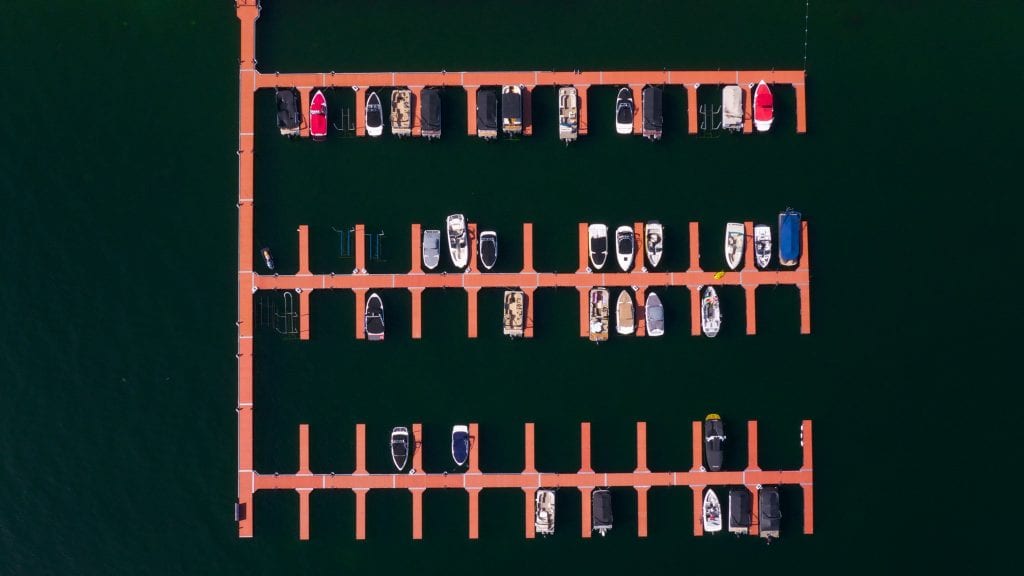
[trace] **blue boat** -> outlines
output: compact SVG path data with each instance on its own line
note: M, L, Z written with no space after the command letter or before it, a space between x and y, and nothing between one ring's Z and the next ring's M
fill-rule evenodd
M801 253L801 240L802 236L801 213L788 208L785 211L779 214L779 233L780 237L779 248L779 253L780 263L785 266L793 266L797 264Z
M464 425L457 425L452 428L451 447L453 460L457 466L464 466L467 460L469 453L469 438L468 427Z

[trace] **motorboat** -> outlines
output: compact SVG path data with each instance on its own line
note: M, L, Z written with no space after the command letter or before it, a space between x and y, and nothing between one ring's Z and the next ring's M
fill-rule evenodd
M364 314L364 331L367 339L371 341L384 341L385 333L384 313L382 301L379 295L375 292L369 294L365 305Z
M591 496L591 502L592 512L591 516L592 530L598 532L601 536L605 536L606 532L612 528L613 522L613 518L611 494L610 490L603 488L599 488L592 491Z
M480 232L478 246L480 262L485 270L491 270L495 264L498 254L498 250L497 235L495 231L487 231Z
M709 487L705 493L703 504L703 529L705 533L709 533L720 532L722 528L722 513L720 503L716 493Z
M642 131L644 138L654 141L661 139L663 127L663 92L660 87L652 85L646 85L642 92L642 104L643 120Z
M663 228L662 224L656 221L651 221L646 223L645 228L645 249L647 261L652 268L657 266L660 262L662 256L664 243Z
M725 255L727 264L731 270L735 270L739 266L743 259L744 251L745 229L743 223L727 223L725 235Z
M620 293L617 299L616 312L616 333L624 335L634 334L635 329L635 313L633 300L627 289L623 289Z
M711 413L706 416L703 424L704 442L704 455L706 466L709 471L716 472L722 469L724 457L724 450L723 445L726 438L724 431L724 425L719 415L715 413Z
M439 263L440 255L440 242L441 232L438 230L424 230L422 237L422 263L428 270L432 270L436 268Z
M396 427L392 429L390 441L391 456L395 467L398 471L402 471L405 467L407 463L410 451L410 441L409 432L406 427Z
M705 286L701 303L701 321L702 329L706 336L711 337L715 337L719 332L721 325L721 317L719 299L713 286Z
M762 269L767 268L771 260L772 244L771 229L769 225L759 224L754 227L754 253L757 266Z
M507 134L514 135L523 133L523 87L518 85L507 85L502 87L502 100L501 104L502 118L502 131Z
M657 294L652 291L647 298L644 308L645 320L647 335L653 337L662 336L664 333L664 308Z
M277 117L277 125L282 135L287 136L295 136L299 135L303 118L302 116L298 93L295 89L287 88L276 91Z
M546 489L540 489L536 491L535 500L535 534L548 535L553 534L555 530L555 513L556 509L555 494L554 490Z
M589 295L589 339L592 341L607 341L609 334L609 291L605 288L601 287L591 288Z
M801 213L788 208L784 212L780 213L778 218L779 234L780 238L779 243L779 260L781 265L786 266L793 266L797 264L799 260L801 252L802 232Z
M590 224L588 230L591 266L596 270L600 270L604 265L606 261L608 250L608 227L604 224Z
M263 247L261 250L261 254L264 260L266 266L269 270L273 271L275 267L275 264L269 247Z
M617 228L615 236L615 247L616 257L620 268L624 271L628 271L633 264L635 248L635 235L632 227L623 225Z
M506 290L504 293L503 306L503 334L512 337L523 337L525 325L525 313L527 304L524 292L519 290Z
M560 87L558 92L559 128L559 139L567 142L574 141L578 138L579 119L578 116L578 97L577 90L574 86Z
M457 466L462 466L466 463L469 453L469 445L470 441L468 427L465 425L456 425L452 427L451 442L451 448L453 460Z
M756 87L753 100L754 114L754 123L755 127L758 132L765 132L769 131L772 125L774 117L773 95L767 83L762 79Z
M494 90L490 89L481 89L477 90L476 103L477 136L484 139L493 139L497 138L498 123L497 98Z
M743 92L739 85L726 85L722 91L722 128L726 130L737 132L742 131L744 123Z
M396 89L391 92L390 126L392 135L399 137L410 136L412 133L412 92L408 89Z
M468 263L468 237L465 218L462 214L454 214L447 217L447 230L449 253L454 266L461 269L466 267Z
M437 139L441 137L442 131L442 116L441 93L439 89L433 88L424 88L420 94L420 110L421 136L428 139Z
M734 488L729 492L729 509L728 532L738 534L748 534L751 523L751 495L748 489L744 487Z
M380 99L376 91L369 93L366 101L365 112L365 124L367 136L378 137L383 134L383 112Z
M632 89L629 87L622 87L618 93L616 101L615 119L616 123L616 133L626 135L632 134L633 130L633 126L634 106Z
M766 539L779 538L781 521L780 493L778 486L770 485L772 486L762 486L759 490L759 531L760 537Z
M321 90L317 90L313 95L310 104L310 119L309 130L311 138L315 141L322 141L326 139L328 126L328 111L326 98Z

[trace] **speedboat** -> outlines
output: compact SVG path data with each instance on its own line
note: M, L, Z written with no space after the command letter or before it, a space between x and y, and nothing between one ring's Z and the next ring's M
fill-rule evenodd
M390 447L392 460L396 469L401 472L407 464L409 453L409 433L407 427L394 427L391 433Z
M522 87L517 85L507 85L502 87L502 100L501 104L502 114L502 129L505 134L521 134L523 131L523 106Z
M729 496L729 509L728 532L738 534L748 534L751 523L751 496L749 490L744 487L730 489Z
M591 288L589 295L589 339L592 341L607 341L609 334L609 291L605 288L601 287Z
M442 128L442 116L441 95L440 90L433 88L427 88L422 90L420 97L420 110L421 132L422 137L429 139L441 138Z
M310 104L310 135L314 141L323 141L327 135L327 105L325 96L321 90L317 90L313 95Z
M406 89L396 89L391 92L391 104L390 117L391 133L397 137L410 136L412 133L412 94L410 90Z
M619 134L628 135L633 133L633 127L634 105L633 100L632 89L628 87L624 87L619 90L616 101L616 112L615 116L616 122L616 132Z
M714 412L706 416L703 429L704 433L704 453L707 469L713 472L721 471L723 463L724 455L723 444L726 438L724 431L724 426L720 416Z
M604 265L606 261L608 250L608 227L603 224L590 224L588 228L589 243L590 249L590 260L592 267L596 270L600 270Z
M634 257L635 245L635 237L633 228L629 226L621 226L616 229L615 251L618 263L620 267L623 271L628 271L632 265Z
M627 335L634 333L635 327L634 304L628 290L623 289L620 293L617 299L616 312L616 330L618 334Z
M495 231L482 231L479 236L479 256L482 266L488 270L492 269L496 262L498 252L497 235Z
M462 466L466 463L469 453L469 436L468 427L464 425L456 425L452 427L451 444L451 448L453 460L457 466Z
M754 250L756 263L758 267L763 269L770 265L772 246L771 229L769 225L759 224L754 227Z
M660 140L662 136L663 124L663 113L662 109L663 97L662 89L653 85L648 85L643 88L642 97L643 119L642 131L644 138L651 140Z
M477 136L484 139L492 139L497 138L498 121L497 102L497 97L493 89L481 89L477 91L476 106Z
M779 251L779 260L781 265L786 266L793 266L797 264L801 253L802 232L801 229L801 213L788 208L784 212L780 213L778 219L780 232Z
M264 260L266 267L270 270L274 270L275 266L273 258L269 247L263 247L261 250L261 254Z
M611 493L608 489L602 488L593 490L591 494L592 518L592 530L600 533L601 536L605 536L606 532L612 528L613 520Z
M465 218L462 214L454 214L447 217L447 229L448 243L451 260L456 267L461 269L466 267L468 263L468 247L467 232Z
M290 88L286 89L281 89L276 92L277 114L277 125L282 135L287 136L295 136L300 133L301 125L303 120L299 102L299 96L295 89Z
M645 227L645 250L648 263L652 268L658 265L662 257L664 237L663 236L663 228L662 224L656 221L649 221Z
M512 337L523 337L525 324L525 311L527 303L524 292L520 290L506 290L504 293L503 308L503 334Z
M781 521L780 495L778 486L762 486L759 490L759 529L760 537L766 539L779 538Z
M441 234L439 230L426 230L423 232L422 245L422 263L428 270L432 270L436 268L439 263L440 245L440 238Z
M660 336L664 334L664 308L657 293L651 292L647 299L644 309L647 334L652 337Z
M558 95L559 125L559 139L567 142L576 140L578 136L578 105L577 88L570 86L559 88Z
M706 336L711 337L715 337L719 332L721 325L721 316L718 296L713 286L705 286L703 296L701 303L701 321L702 329Z
M772 92L765 81L761 80L756 88L753 100L754 114L754 121L755 127L758 132L765 132L769 131L772 125L774 117L773 98Z
M713 489L709 488L705 493L703 504L703 531L709 533L720 532L722 528L722 523L721 508L719 500Z
M730 269L735 270L739 265L743 258L745 234L744 224L740 223L728 223L726 227L725 238L725 253L726 261Z
M367 134L372 137L380 137L383 133L383 111L379 97L376 92L371 92L367 98L365 112L365 122Z
M364 330L367 339L371 341L380 341L384 340L385 334L385 326L383 314L384 313L382 301L379 295L374 292L369 295L365 305L364 314Z
M743 91L738 85L728 85L723 88L722 95L722 128L731 131L742 131L744 122Z
M554 533L555 529L555 494L554 490L546 489L540 489L536 491L535 500L535 533L543 535L549 535Z

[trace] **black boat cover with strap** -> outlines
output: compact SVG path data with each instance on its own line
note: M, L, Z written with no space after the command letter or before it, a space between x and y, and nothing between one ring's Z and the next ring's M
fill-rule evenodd
M441 129L441 99L439 90L435 89L424 89L421 94L421 112L422 130L436 131Z
M644 129L661 129L663 125L663 120L662 103L663 95L662 91L659 87L648 85L643 89L643 103Z
M497 130L498 126L497 111L497 98L494 90L482 89L477 92L477 122L479 130Z

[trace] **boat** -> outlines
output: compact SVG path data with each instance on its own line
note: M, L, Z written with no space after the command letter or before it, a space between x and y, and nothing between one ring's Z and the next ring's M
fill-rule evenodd
M743 92L741 88L737 85L726 85L722 91L722 128L731 131L742 131L744 123Z
M442 129L442 116L441 93L439 89L433 88L427 88L422 90L420 97L420 108L421 136L428 139L436 139L441 137Z
M477 136L486 139L492 139L497 138L498 121L497 104L497 98L494 90L488 89L481 89L477 91L476 104Z
M590 249L590 260L592 267L596 270L600 270L604 265L606 261L608 250L608 227L603 224L590 224L588 228L589 243Z
M436 268L439 263L440 253L440 240L441 234L439 230L424 230L422 240L422 263L428 270L432 270Z
M502 87L502 100L501 104L502 116L502 132L511 135L523 133L523 103L522 86L516 85L507 85Z
M615 251L618 264L623 271L628 271L633 264L635 248L635 236L633 228L629 226L621 226L616 229Z
M797 264L801 253L802 232L801 227L801 213L788 208L784 212L780 213L778 218L779 234L780 238L779 243L779 260L781 265L786 266L793 266Z
M770 225L759 224L754 227L754 251L756 263L758 267L763 269L768 267L771 259L772 243Z
M609 293L607 289L602 287L591 288L589 295L589 323L590 327L589 338L592 341L607 341L609 333Z
M497 235L495 231L487 231L480 232L479 239L479 256L482 266L487 270L491 270L496 262L498 252Z
M748 534L751 523L751 495L748 489L744 487L730 489L729 496L729 509L728 532L738 534Z
M633 127L634 105L633 100L632 89L628 87L624 87L619 90L616 101L616 112L615 116L616 122L616 132L619 134L628 135L633 133Z
M383 133L383 111L379 97L376 92L370 92L366 100L365 115L366 134L373 137L380 137Z
M651 221L646 223L645 230L645 250L648 263L652 268L658 265L662 257L664 241L663 230L662 224L656 221Z
M772 92L765 81L761 80L756 88L753 100L754 114L754 123L755 127L758 132L765 132L769 131L772 125L774 117L773 98Z
M664 308L657 293L651 292L647 299L644 309L647 335L653 337L662 336L664 333Z
M555 494L554 490L546 489L540 489L536 491L535 500L535 534L548 535L555 533Z
M559 88L558 95L559 125L559 139L567 142L574 141L578 138L579 119L578 116L578 101L577 88L570 86Z
M724 453L723 444L726 438L724 431L724 425L719 415L715 413L711 413L706 416L703 426L704 438L704 456L706 464L708 470L715 472L720 471L723 465Z
M456 425L452 427L451 444L451 448L453 460L457 466L462 466L466 463L469 453L469 438L468 427L464 425Z
M703 504L703 530L707 533L721 532L722 526L721 505L717 496L713 489L709 488L705 493Z
M727 264L731 270L735 270L740 264L743 258L745 234L744 224L740 223L728 223L726 227L725 238L725 255Z
M642 131L644 138L654 141L661 139L663 126L663 112L662 108L663 100L663 92L661 88L653 85L646 85L642 92L642 102L643 120Z
M618 334L626 335L633 334L635 330L634 304L628 290L623 289L618 296L616 308L616 330Z
M524 337L526 301L524 292L519 290L507 290L504 292L503 309L503 334L512 337Z
M384 341L385 333L384 313L382 301L379 295L375 293L370 293L366 302L364 312L364 331L367 339L371 341Z
M613 520L611 493L608 489L602 488L593 490L591 494L592 518L592 530L598 532L603 536L612 528Z
M721 325L721 316L718 296L713 286L705 286L701 304L701 321L702 329L706 336L711 337L715 337L719 332Z
M396 469L401 472L405 467L407 463L410 450L409 433L407 427L394 427L391 433L390 447L392 460Z
M780 495L778 486L762 486L759 490L759 529L760 537L766 539L779 538L781 521Z
M406 89L396 89L391 92L391 102L390 121L391 133L397 137L410 136L412 133L412 94L410 90Z
M328 119L326 98L321 90L317 90L313 95L310 104L310 121L309 130L311 138L315 141L322 141L326 139L327 133Z
M462 214L454 214L447 217L447 231L449 251L452 262L458 268L465 268L468 263L468 245L467 232L465 218Z
M282 135L287 136L295 136L299 135L303 118L302 116L298 92L294 89L281 89L276 92L277 116L277 125Z
M274 270L275 266L273 258L269 247L263 247L261 250L261 254L264 260L266 267L270 270Z

